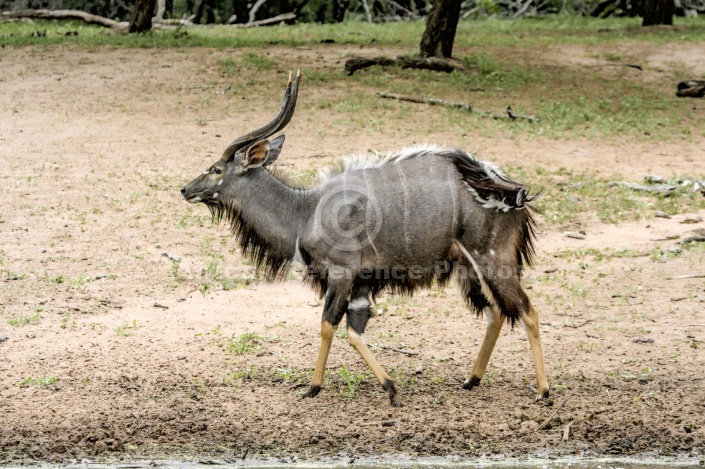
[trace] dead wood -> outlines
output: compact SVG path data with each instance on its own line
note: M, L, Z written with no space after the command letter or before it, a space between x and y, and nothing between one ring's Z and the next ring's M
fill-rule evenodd
M593 320L587 320L580 324L564 324L563 327L576 328L580 328L586 325L591 322L593 322Z
M79 20L89 24L93 24L118 29L123 29L128 27L128 22L119 22L108 18L78 10L38 10L27 9L21 10L1 12L1 17L9 19L20 19L25 18L40 19ZM152 18L153 28L162 28L167 29L173 26L184 26L186 27L194 25L191 21L182 19L164 19L157 17Z
M77 10L41 10L25 9L21 10L1 12L4 18L23 18L46 19L80 20L90 24L95 24L107 27L116 28L124 27L124 24L111 19Z
M461 64L451 59L431 57L427 58L412 58L398 57L394 59L386 57L366 58L360 57L356 57L347 60L344 67L349 77L356 71L376 65L385 66L397 66L403 69L412 68L444 72L449 73L456 70L462 70L463 68Z
M382 98L423 104L436 105L453 108L456 108L464 110L468 112L473 112L471 105L461 102L449 102L433 98L419 98L410 96L406 96L392 93L386 93L378 92L377 94Z
M704 278L705 278L705 274L684 274L682 275L678 275L667 277L667 279L672 280L683 279Z
M540 431L548 425L555 417L564 405L569 399L570 398L565 398L556 408L552 414L537 428L535 432L539 432Z
M659 193L665 196L669 196L675 191L676 187L668 184L662 184L644 185L632 183L624 181L618 181L607 184L610 186L621 186L633 189L639 191L655 193Z
M261 20L258 20L246 23L234 23L237 18L234 14L228 21L228 23L231 27L238 28L246 28L276 24L283 22L292 20L296 18L296 14L291 12L278 15L277 16Z
M507 106L507 115L499 115L484 111L474 110L470 104L459 102L450 102L435 98L422 98L391 93L377 92L378 96L385 99L391 99L415 103L441 106L446 107L460 109L468 112L475 113L481 116L499 120L504 119L515 120L519 119L534 122L539 121L536 116L516 114L512 111L511 106Z
M413 356L418 355L419 355L419 352L414 351L410 351L383 345L379 347L381 349L393 351L395 352Z
M380 425L384 427L387 427L396 425L397 421L395 420L381 420L383 421L368 422L364 422L357 424L360 426L376 426Z
M692 242L705 242L705 236L701 235L697 235L693 236L690 236L680 241L679 240L679 244L684 244Z
M705 81L701 80L689 80L678 83L676 95L679 97L686 97L701 98L705 96Z
M259 9L266 1L267 0L257 0L252 7L249 12L249 19L248 23L250 24L255 22L256 13Z

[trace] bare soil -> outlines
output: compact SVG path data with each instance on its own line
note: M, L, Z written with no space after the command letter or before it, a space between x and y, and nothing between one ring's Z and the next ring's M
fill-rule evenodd
M704 225L681 225L684 215L613 225L587 220L575 226L555 226L540 220L537 263L528 273L529 292L542 315L541 327L552 394L549 401L534 403L533 369L523 329L504 327L483 385L467 393L457 385L467 376L484 334L484 320L468 313L454 288L427 290L411 298L383 297L366 334L370 342L420 352L411 356L380 348L374 353L398 381L404 407L391 408L383 391L342 336L335 339L325 388L316 399L300 399L316 357L321 304L300 282L296 271L282 284L244 281L254 274L250 263L242 259L225 226L212 226L205 207L189 206L180 199L179 188L212 163L232 138L268 120L278 107L283 74L267 78L273 90L248 92L247 84L263 77L239 77L242 88L218 93L233 80L218 73L217 60L241 56L241 50L90 50L56 47L3 49L0 56L0 269L0 334L10 338L0 344L0 462L31 459L60 462L76 458L132 458L176 455L225 459L350 457L375 455L608 454L705 454L705 278L669 280L670 276L705 272L703 250L691 250L658 263L650 255L656 245L668 250L676 241L654 241ZM561 141L479 133L458 136L441 132L402 138L395 130L352 132L336 119L335 110L309 107L304 83L299 111L289 129L280 167L294 176L330 163L343 153L392 149L422 141L461 145L498 164L556 166L640 179L649 174L705 174L705 138L697 132L689 140L655 141L622 138ZM340 67L349 49L335 46L300 50L295 58L276 48L269 53L286 64L300 58L321 67ZM655 46L645 51L664 67L677 60L679 70L702 67L702 51L694 46L692 55ZM578 67L594 60L592 54L551 50L546 59ZM252 348L239 355L227 347L247 332L258 334ZM420 121L440 111L409 105L409 120ZM586 231L586 240L565 238L565 229ZM633 253L622 257L598 255L607 248ZM238 288L223 290L221 278L234 279ZM346 93L323 86L316 93ZM182 258L176 265L164 253Z

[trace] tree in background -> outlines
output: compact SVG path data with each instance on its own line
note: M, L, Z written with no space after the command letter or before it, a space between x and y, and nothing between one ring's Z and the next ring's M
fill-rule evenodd
M661 25L672 25L675 6L674 4L674 0L645 0L642 26Z
M152 17L154 13L156 5L156 0L137 0L133 8L129 23L129 33L139 33L151 30L152 24Z
M433 4L426 21L426 28L423 34L420 45L420 52L423 57L451 58L453 45L461 10L462 0L436 0Z

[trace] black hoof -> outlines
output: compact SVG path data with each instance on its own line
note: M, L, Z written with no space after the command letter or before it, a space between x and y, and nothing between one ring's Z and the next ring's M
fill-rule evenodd
M537 394L537 398L536 399L537 401L544 400L548 399L549 395L549 391L547 390L546 390L542 392L544 393Z
M312 398L319 394L320 390L321 392L321 387L317 385L313 385L309 387L309 388L302 396L302 398Z
M473 376L470 378L465 380L461 387L466 390L470 390L480 385L481 379L475 376Z
M400 397L395 388L394 382L390 380L385 380L383 387L387 393L390 401L390 404L395 407L401 407L401 402Z

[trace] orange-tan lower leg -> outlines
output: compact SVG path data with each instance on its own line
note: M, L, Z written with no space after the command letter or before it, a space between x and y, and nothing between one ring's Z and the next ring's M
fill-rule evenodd
M317 360L310 386L308 390L302 397L315 397L320 391L323 383L326 366L334 335L338 327L323 319L321 326L321 343Z
M529 310L528 314L523 314L520 318L524 325L528 338L533 359L537 383L537 400L544 399L549 396L549 388L545 368L539 329L539 316L537 310L530 304Z
M394 383L386 372L374 356L360 335L351 328L348 328L349 342L353 348L357 351L387 392L390 400L391 404L397 407L401 407L400 397L395 388Z
M484 375L494 348L497 341L503 325L503 321L501 315L496 307L493 306L485 311L488 320L488 324L481 348L472 370L470 377L461 385L465 389L471 389L479 385L481 380Z

